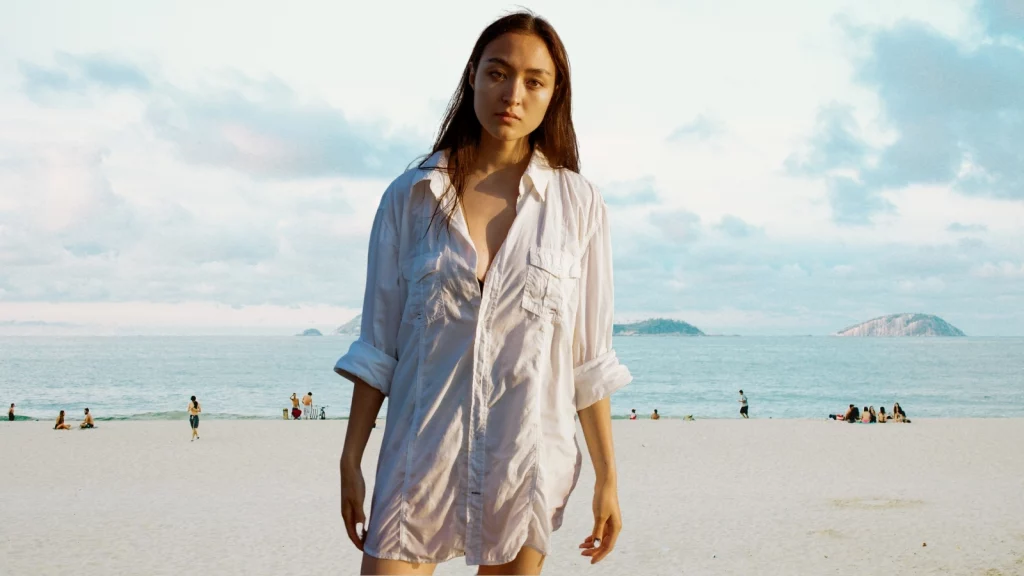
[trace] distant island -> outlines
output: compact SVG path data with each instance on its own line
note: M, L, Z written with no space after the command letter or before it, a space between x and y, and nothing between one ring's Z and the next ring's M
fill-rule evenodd
M902 313L889 315L872 319L857 325L851 326L837 332L836 336L887 337L962 337L966 336L962 331L937 316L917 313Z
M344 335L359 336L361 328L361 314L354 316L353 319L332 331L331 335Z
M296 336L322 336L322 333L318 330L314 328L304 330L301 334L297 334Z
M706 336L701 330L691 324L677 320L658 318L633 323L613 325L613 334L622 336L643 335L674 335L697 336Z

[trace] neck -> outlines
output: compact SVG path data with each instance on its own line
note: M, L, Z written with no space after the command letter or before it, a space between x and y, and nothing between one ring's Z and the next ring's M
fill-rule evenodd
M517 167L525 169L525 165L529 163L531 153L528 138L511 141L497 140L483 129L480 142L478 147L474 169L478 172L489 174L513 167Z

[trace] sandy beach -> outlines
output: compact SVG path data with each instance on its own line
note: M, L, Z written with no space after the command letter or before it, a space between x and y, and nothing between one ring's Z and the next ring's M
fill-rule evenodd
M702 420L694 421L614 421L624 530L614 553L595 567L578 555L577 545L591 531L590 496L594 478L584 449L584 472L544 568L548 574L834 574L1024 574L1024 450L1020 450L1024 419L917 420L912 424L861 425L819 420ZM98 430L51 431L52 422L0 422L0 510L0 572L7 574L325 573L358 574L360 553L346 540L338 510L338 462L346 421L205 421L201 425L201 440L191 444L186 421L100 422ZM363 465L369 492L379 444L380 427L371 438ZM474 574L461 558L438 567L437 574Z

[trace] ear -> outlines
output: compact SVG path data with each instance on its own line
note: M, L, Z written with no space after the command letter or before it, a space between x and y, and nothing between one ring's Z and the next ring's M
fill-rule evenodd
M475 85L475 71L474 66L471 61L468 65L468 86L471 91L475 89L474 83Z

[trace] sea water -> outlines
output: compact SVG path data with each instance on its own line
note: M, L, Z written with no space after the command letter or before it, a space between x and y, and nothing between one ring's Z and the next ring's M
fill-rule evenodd
M905 338L617 336L614 344L621 362L630 369L634 381L611 398L614 418L626 417L632 408L645 418L656 408L665 418L738 418L738 390L745 390L752 418L824 418L853 404L888 408L898 401L910 417L1024 417L1024 338ZM0 337L0 401L5 408L14 401L19 417L53 419L62 408L74 422L88 406L97 419L186 419L186 404L193 394L200 398L207 418L281 418L293 391L300 397L311 391L328 418L347 417L353 386L333 372L334 361L347 350L352 337L253 337L112 336L108 337Z

